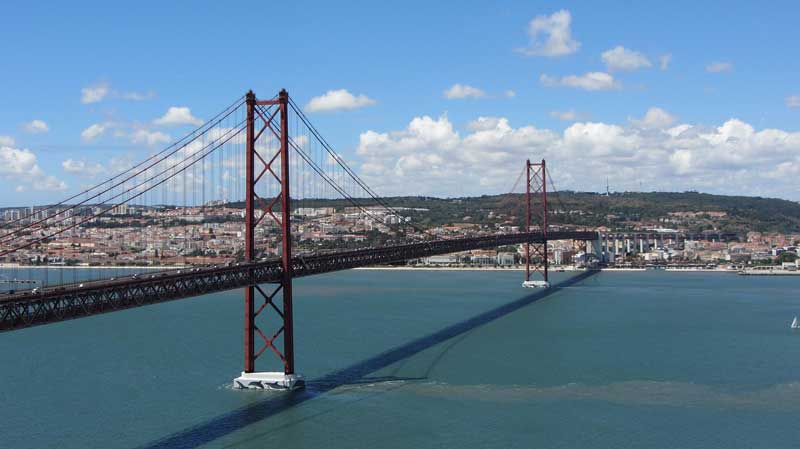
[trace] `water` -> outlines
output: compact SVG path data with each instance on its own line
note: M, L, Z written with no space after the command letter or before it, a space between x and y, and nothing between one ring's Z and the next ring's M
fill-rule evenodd
M306 391L290 394L233 390L228 386L242 366L242 294L233 292L162 304L0 335L0 448L128 447L337 448L368 447L555 448L795 448L800 440L800 334L787 326L794 315L800 315L800 277L746 277L713 273L600 273L537 299L521 288L519 272L355 271L306 278L296 281L296 348L299 370L311 380Z
M160 271L177 268L173 267L108 267L88 269L84 267L73 267L67 266L56 268L52 268L44 266L22 266L13 268L5 267L0 268L0 294L5 294L11 291L21 291L39 287L68 284L114 277L128 276L137 273L147 273L155 270Z

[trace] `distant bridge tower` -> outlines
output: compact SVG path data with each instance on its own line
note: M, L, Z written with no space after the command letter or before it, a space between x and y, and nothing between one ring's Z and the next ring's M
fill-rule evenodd
M255 239L256 228L263 219L272 219L278 225L281 239L282 280L266 292L254 282L245 289L244 344L244 370L241 376L234 380L234 387L264 389L295 389L303 386L303 378L295 373L293 335L292 278L293 274L291 244L288 115L289 95L283 89L274 100L257 100L252 90L246 94L246 149L245 252L244 256L246 264L257 260ZM256 372L255 361L268 349L280 359L283 365L283 372ZM279 323L274 331L262 329L256 319L260 314L277 314ZM257 184L270 182L278 185L279 189L274 198L262 198L257 192ZM267 141L257 146L257 141L275 138L278 142L277 153ZM282 299L281 307L276 303L279 295ZM282 350L278 348L281 337L283 344Z
M548 254L547 233L548 229L547 216L546 163L544 159L539 163L531 163L530 159L526 161L526 177L527 181L526 192L526 232L532 232L532 220L536 220L534 224L538 226L544 237L542 243L532 244L526 241L525 248L526 267L525 282L531 281L531 273L539 273L545 283L549 282L548 275ZM537 202L532 209L532 199Z

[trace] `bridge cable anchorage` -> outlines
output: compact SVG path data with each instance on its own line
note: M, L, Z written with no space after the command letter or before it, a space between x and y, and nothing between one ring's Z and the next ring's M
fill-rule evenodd
M62 216L65 211L72 210L118 187L183 149L214 126L218 124L244 103L242 96L232 104L214 117L171 145L163 149L144 160L102 182L88 188L40 211L49 212L60 207L77 198L99 189L107 184L111 185L90 197L71 205L67 209L61 210ZM49 220L48 214L42 214L46 217L29 224L28 226L0 236L0 243L7 243L6 237L17 235ZM23 216L5 224L12 225L27 219ZM151 164L140 170L136 170L154 160ZM117 179L125 177L123 180L113 183ZM186 142L179 146L184 140Z

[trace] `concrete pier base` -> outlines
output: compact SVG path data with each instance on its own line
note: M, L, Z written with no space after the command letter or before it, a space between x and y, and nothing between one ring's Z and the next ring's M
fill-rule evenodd
M258 372L248 373L242 372L241 376L233 380L233 387L239 389L276 390L294 390L303 388L305 384L303 376L295 374L288 375L281 372Z

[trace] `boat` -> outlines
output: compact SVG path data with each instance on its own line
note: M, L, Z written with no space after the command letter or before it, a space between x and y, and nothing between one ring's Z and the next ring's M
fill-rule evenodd
M795 316L790 326L791 329L800 329L800 321L799 321L797 316Z
M550 283L548 281L540 280L527 280L522 283L523 288L548 288L550 287Z

